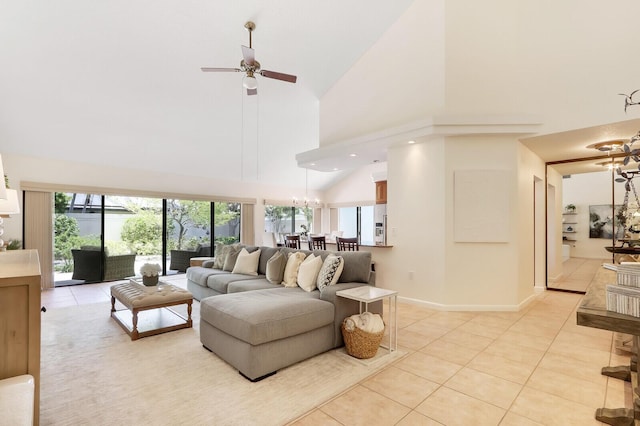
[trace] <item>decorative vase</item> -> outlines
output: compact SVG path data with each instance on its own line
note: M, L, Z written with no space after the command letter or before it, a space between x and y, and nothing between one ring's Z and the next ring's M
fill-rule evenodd
M159 279L158 275L149 276L143 275L142 280L144 285L147 286L156 286L158 283Z

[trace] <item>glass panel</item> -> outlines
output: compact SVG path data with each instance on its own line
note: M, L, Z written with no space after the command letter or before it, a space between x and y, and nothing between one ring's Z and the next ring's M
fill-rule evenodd
M357 236L357 207L345 207L343 208L339 208L339 226L338 230L342 232L342 237L352 238Z
M101 281L101 258L100 254L101 240L101 214L102 200L100 195L91 194L55 193L54 200L54 286L61 286ZM79 250L82 248L91 249L92 253Z
M265 232L273 232L276 238L276 243L283 243L284 235L288 234L293 232L293 226L292 207L288 206L283 206L265 205L265 222L264 226Z
M232 244L240 241L240 225L241 221L240 208L240 203L236 203L214 202L214 241L226 244Z
M295 233L299 234L305 238L309 235L314 233L313 228L313 209L308 207L295 207L295 226L296 228Z
M167 203L167 249L170 263L168 269L184 273L190 265L190 257L211 256L211 228L210 224L211 210L211 203L206 201L181 200L169 199Z
M374 219L374 206L361 206L361 218L360 243L367 245L375 245L375 241L374 232L375 228Z
M105 280L116 280L140 274L140 267L145 263L154 263L162 265L162 203L161 199L134 197L108 196L105 199Z

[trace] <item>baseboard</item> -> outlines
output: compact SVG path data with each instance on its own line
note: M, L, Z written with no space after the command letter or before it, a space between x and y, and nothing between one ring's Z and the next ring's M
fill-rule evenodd
M457 305L448 305L400 296L397 297L399 301L441 311L475 311L479 312L490 311L517 312L524 308L534 300L540 292L536 292L528 297L523 301L517 304L511 305L467 305L463 304Z

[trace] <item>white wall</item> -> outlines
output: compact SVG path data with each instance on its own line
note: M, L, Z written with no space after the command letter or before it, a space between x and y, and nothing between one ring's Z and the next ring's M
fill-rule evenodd
M524 301L532 295L535 287L544 288L546 281L544 273L546 263L545 236L545 214L544 191L545 163L536 155L522 144L517 144L518 181L517 186L517 210L516 214L517 226L518 262L518 289L517 300L520 302Z
M437 308L456 310L514 310L526 303L534 291L533 221L534 177L544 177L544 163L512 136L485 136L436 138L420 143L395 147L389 150L387 169L388 207L388 244L393 247L371 249L377 272L377 285L399 291L401 298ZM505 243L456 243L453 238L454 174L456 170L506 170L508 174L509 201L508 222L509 241ZM369 173L354 173L337 186L341 188L361 188L366 191L373 187ZM337 187L327 191L327 202L361 198L357 193L342 192ZM542 255L539 260L544 264L545 259Z
M631 54L637 49L632 27L623 24L631 16L640 16L640 1L621 0L607 4L593 1L565 0L561 2L492 0L477 2L466 0L416 0L398 20L380 39L320 100L320 146L436 115L505 114L531 114L540 117L543 124L540 134L552 133L640 117L640 107L624 113L622 93L628 93L640 87L636 71L640 65L640 56Z
M450 0L429 2L417 1L361 60L320 100L320 145L324 145L436 115L459 117L478 115L530 114L541 118L540 135L640 117L640 108L624 113L622 94L638 88L636 70L640 64L640 57L631 55L635 48L631 28L619 24L640 13L640 3L628 0L607 4L569 0L561 2L531 2ZM511 139L485 137L451 138L440 141L442 152L436 153L435 141L388 150L388 171L390 243L395 245L386 256L393 279L388 285L400 291L401 296L448 306L520 306L532 295L536 270L533 259L540 259L539 247L534 252L534 179L546 176L540 159ZM512 174L510 241L505 244L455 244L450 237L451 225L452 176L455 169L506 169ZM561 274L561 227L557 225L564 200L561 177L551 171L547 186L553 211L550 218L549 275ZM410 167L411 155L418 153L423 159L420 171ZM409 281L408 272L418 263L414 278ZM446 224L446 234L432 228ZM372 87L384 97L369 96Z
M445 0L417 0L407 10L383 35L321 99L320 108L320 146L325 145L363 133L370 133L428 117L441 110L444 104L445 84L444 51L445 47L444 28Z
M564 0L560 2L492 0L477 2L466 0L447 0L446 5L446 112L452 114L492 113L497 114L515 113L534 114L542 118L543 125L542 134L586 127L629 119L640 116L640 110L623 112L623 99L618 93L628 93L640 87L636 71L640 65L640 57L631 53L637 50L632 28L620 24L640 14L640 1L622 0L606 4L594 1Z
M520 261L518 243L522 229L518 220L519 205L517 160L519 143L510 136L496 137L483 136L447 138L445 146L446 150L446 165L445 178L447 182L445 199L447 228L448 234L444 248L446 252L446 304L464 309L479 307L486 309L505 307L515 307L522 301L518 299ZM453 238L453 200L454 196L453 175L456 170L503 170L508 172L509 207L507 228L509 237L507 243L456 243Z
M589 205L611 205L612 201L611 172L605 171L592 173L575 174L568 178L563 180L563 190L562 207L573 203L577 209L577 215L563 215L565 221L574 221L578 223L574 226L577 232L573 234L564 234L576 239L576 243L571 243L571 257L602 259L610 259L612 255L603 248L612 244L610 239L589 238ZM614 184L615 192L615 204L622 204L625 192L623 183ZM634 197L631 193L631 202Z
M547 171L547 233L546 237L547 243L547 259L548 263L547 268L547 274L550 279L556 279L562 277L562 238L561 215L563 208L563 183L562 176L550 166Z
M402 297L437 304L444 304L446 277L446 253L443 249L446 241L445 212L445 145L444 138L421 143L398 147L390 150L388 156L387 192L388 236L388 244L393 246L388 252L386 262L375 258L377 272L394 278L390 281L384 282L389 288L397 290Z

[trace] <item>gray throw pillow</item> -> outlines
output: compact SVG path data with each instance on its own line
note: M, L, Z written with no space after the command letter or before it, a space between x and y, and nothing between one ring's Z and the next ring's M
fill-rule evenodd
M266 278L270 283L275 284L281 284L283 280L285 265L286 267L287 258L283 255L281 251L277 251L267 262L266 267Z
M213 268L216 269L222 270L224 266L224 262L226 257L224 247L229 247L219 242L215 242L214 261Z
M226 271L232 272L235 266L237 259L242 247L234 245L233 246L229 246L229 250L224 262L223 270Z
M325 286L333 285L337 282L344 267L344 259L340 256L329 254L323 263L317 278L316 286L321 292Z

